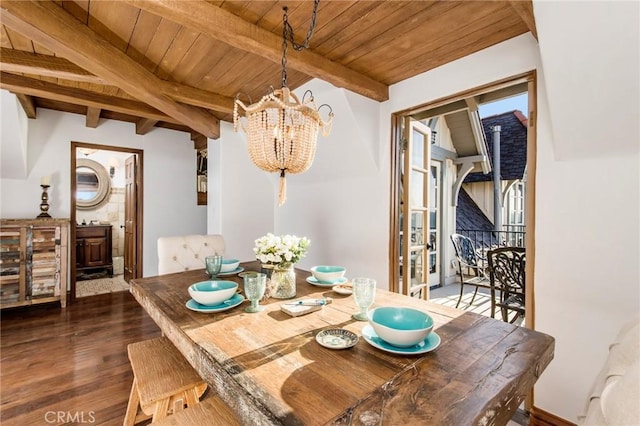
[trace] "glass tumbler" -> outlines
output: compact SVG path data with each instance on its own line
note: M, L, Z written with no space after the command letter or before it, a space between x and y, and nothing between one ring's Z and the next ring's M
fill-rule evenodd
M373 303L375 298L376 284L376 280L370 278L358 277L352 279L353 296L357 306L360 310L360 312L353 314L351 318L361 321L367 321L367 310Z

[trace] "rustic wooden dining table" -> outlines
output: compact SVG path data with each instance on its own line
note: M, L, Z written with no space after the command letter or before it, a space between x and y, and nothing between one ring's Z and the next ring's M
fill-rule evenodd
M330 288L308 284L309 271L297 270L297 294L295 299L332 297L332 302L315 312L294 318L281 310L281 305L291 301L271 298L261 304L265 309L257 314L244 312L248 301L224 311L213 313L196 312L185 307L190 298L187 289L190 284L209 279L204 269L131 280L131 292L141 305L219 397L229 405L243 424L252 425L385 425L416 424L479 425L506 424L554 356L554 340L551 336L473 313L378 289L373 306L406 306L426 311L434 318L436 332L441 339L439 346L431 351L413 355L391 353L373 346L361 336L366 323L352 319L351 315L358 310L352 296L337 294ZM322 346L314 339L318 332L333 328L349 329L360 337L356 345L348 349L336 350ZM246 270L260 270L257 261L240 264ZM242 290L242 278L235 275L221 278L238 282Z

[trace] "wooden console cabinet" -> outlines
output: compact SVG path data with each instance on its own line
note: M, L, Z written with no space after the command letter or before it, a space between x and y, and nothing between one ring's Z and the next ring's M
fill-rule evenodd
M66 307L67 293L67 280L69 221L65 219L37 219L33 220L13 219L1 219L0 224L0 308L4 308L56 301L60 301L62 308Z
M81 279L88 274L102 270L106 271L109 275L109 277L113 277L112 244L112 225L78 225L76 228L76 268L77 278Z

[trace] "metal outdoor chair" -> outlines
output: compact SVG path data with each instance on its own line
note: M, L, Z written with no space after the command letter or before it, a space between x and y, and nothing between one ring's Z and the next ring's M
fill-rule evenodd
M500 307L503 321L509 322L508 315L510 311L514 311L515 315L510 322L513 323L521 316L525 316L525 266L526 260L525 249L520 247L504 247L488 251L488 266L491 286L492 298L496 292L500 294L496 306Z
M460 295L456 307L457 309L463 297L465 285L474 286L475 290L469 305L473 304L479 287L491 289L490 281L486 273L482 260L478 254L471 239L460 234L454 233L451 238L455 251L457 263L458 273L460 280ZM492 294L491 307L491 316L493 319L495 312L495 300Z

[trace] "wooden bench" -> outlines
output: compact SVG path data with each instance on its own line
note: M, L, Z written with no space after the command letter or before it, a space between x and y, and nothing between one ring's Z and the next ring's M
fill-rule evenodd
M238 426L243 426L237 417L221 399L216 396L205 398L205 399L195 406L167 417L157 423L154 422L154 425L161 426L178 426L211 425Z
M161 420L170 414L182 411L185 405L190 408L198 405L199 399L206 390L207 385L176 348L168 339L161 337L131 344L127 347L134 378L124 422L124 426L129 426L152 417L152 423Z

